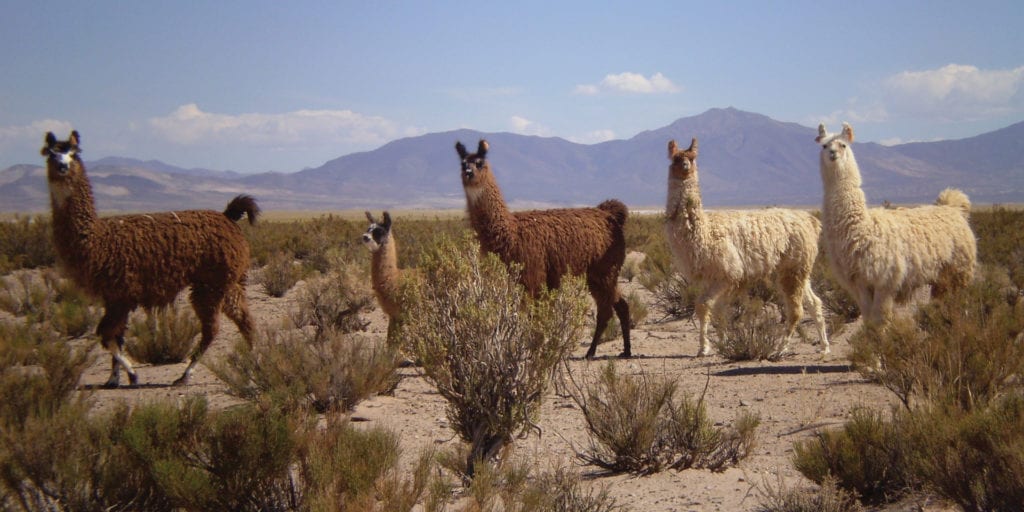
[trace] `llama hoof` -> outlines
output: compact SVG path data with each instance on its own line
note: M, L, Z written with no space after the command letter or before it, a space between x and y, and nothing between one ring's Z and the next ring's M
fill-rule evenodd
M627 351L622 351L624 352L620 353L618 357L624 359L628 359L632 358L631 352Z
M132 387L137 387L139 383L138 376L138 375L134 373L130 373L129 376L129 385Z
M189 381L189 377L188 375L184 375L172 382L172 386L175 387L179 387L187 385Z
M119 379L111 379L103 383L100 387L103 389L117 389L119 386Z

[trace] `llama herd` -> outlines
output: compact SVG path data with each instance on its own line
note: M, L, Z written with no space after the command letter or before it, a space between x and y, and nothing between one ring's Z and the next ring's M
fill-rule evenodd
M710 354L709 328L713 311L758 282L772 283L780 294L788 342L809 305L825 354L830 350L821 301L811 288L810 276L821 241L835 279L854 297L867 324L882 325L891 317L893 304L907 301L915 289L930 284L933 297L968 284L976 264L976 241L968 222L970 201L960 190L944 189L934 205L902 209L868 208L852 149L853 129L844 123L842 132L833 135L819 125L820 166L824 195L820 221L809 212L778 208L741 212L704 211L699 187L696 137L686 150L670 140L665 232L675 269L699 289L695 307L700 333L699 357ZM219 312L224 312L251 344L253 325L243 290L250 261L249 246L236 222L246 215L252 224L260 211L252 198L241 194L222 211L196 210L99 218L96 212L91 186L79 155L79 134L75 130L65 142L48 132L41 153L46 159L56 253L63 273L89 294L103 301L105 311L96 331L103 347L111 353L111 373L105 387L118 387L121 367L135 386L138 377L122 351L128 314L137 307L151 308L170 304L182 289L190 287L190 301L202 326L202 335L182 376L174 384L186 384L194 367L217 334ZM469 222L483 250L522 267L520 282L532 297L545 288L558 288L564 275L583 276L596 306L596 328L585 358L594 357L601 335L615 313L624 339L620 357L631 357L629 305L617 286L626 251L624 227L629 211L620 200L607 200L596 207L510 211L487 160L488 142L481 140L474 154L456 142ZM387 211L380 220L366 212L370 224L362 239L372 254L371 277L376 299L389 319L388 338L392 343L404 311L398 286L407 271L399 268L392 219Z

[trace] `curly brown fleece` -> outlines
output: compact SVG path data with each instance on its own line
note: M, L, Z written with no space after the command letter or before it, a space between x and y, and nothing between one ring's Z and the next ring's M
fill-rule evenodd
M184 288L191 287L191 303L202 325L202 336L183 375L174 384L186 384L191 371L218 332L218 315L222 311L232 319L246 339L250 339L253 326L243 289L250 264L249 245L236 221L246 214L252 224L260 211L252 197L241 195L232 200L223 213L210 210L196 210L119 216L99 218L95 209L92 189L79 154L79 134L74 130L67 141L58 141L52 133L47 134L41 153L46 159L53 220L53 235L58 261L65 275L89 294L103 301L105 313L96 330L103 345L112 355L112 371L107 387L117 386L119 380L118 365L123 365L133 385L138 377L122 353L123 335L129 313L139 306L150 308L169 305Z
M631 357L629 308L626 299L620 295L617 284L619 272L625 258L625 239L623 229L628 213L626 206L618 200L607 200L595 208L553 209L509 212L486 157L490 145L481 139L476 153L470 155L460 141L455 146L461 160L462 181L467 199L467 209L471 225L476 232L483 250L497 254L505 263L516 262L523 265L522 282L530 294L535 296L545 286L550 289L558 288L564 275L586 275L588 288L597 306L596 329L586 357L594 357L601 334L615 311L622 327L624 349L620 357Z

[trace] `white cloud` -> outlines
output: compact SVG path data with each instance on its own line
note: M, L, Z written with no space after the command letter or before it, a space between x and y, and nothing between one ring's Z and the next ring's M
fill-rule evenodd
M10 147L38 142L41 148L44 138L46 132L54 132L59 138L64 139L74 129L71 122L51 119L40 120L34 121L26 125L14 126L0 126L0 147Z
M523 117L519 116L512 116L510 122L514 133L525 135L550 136L550 131L546 127Z
M294 149L309 147L318 147L329 144L344 144L362 146L382 144L397 137L418 134L417 129L400 127L397 123L382 117L368 116L347 110L301 110L277 114L249 113L235 115L204 112L194 103L181 106L167 116L149 119L149 126L161 136L176 144L205 146L229 144L267 148Z
M1024 83L1024 66L1011 69L984 70L970 65L949 64L938 69L919 71L905 71L889 77L883 81L884 100L889 109L908 116L949 120L975 120L1013 113L1024 109L1024 95L1021 90Z
M679 93L682 89L661 73L657 72L648 78L638 73L624 72L623 73L606 75L598 84L583 84L575 86L574 93L582 95L595 95L601 92L617 92L638 94Z

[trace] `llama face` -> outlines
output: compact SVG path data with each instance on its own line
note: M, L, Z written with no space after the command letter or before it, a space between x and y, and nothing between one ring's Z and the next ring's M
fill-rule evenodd
M46 159L48 183L52 201L57 205L61 205L71 196L74 189L73 180L84 176L84 168L80 159L79 136L78 131L72 131L71 135L67 141L58 141L52 132L47 133L44 146L40 152Z
M77 131L73 131L71 135L67 141L58 141L51 131L47 133L44 146L41 150L41 155L47 158L47 162L48 174L51 180L55 177L65 176L69 174L73 167L81 167L81 162L79 155L81 151L79 147L79 136Z
M829 134L822 123L819 126L819 135L815 140L822 146L821 157L821 161L823 165L828 165L846 160L852 157L852 152L850 148L850 144L853 140L853 132L852 128L848 123L844 123L842 132L838 134Z
M486 154L489 148L488 143L484 140L480 140L477 152L472 154L468 152L461 142L457 142L456 149L461 161L461 173L462 183L470 201L473 202L480 191L481 181L490 171L489 164L486 159Z
M379 222L373 218L369 211L365 212L370 224L366 231L362 236L363 244L372 252L377 252L389 239L390 235L391 219L388 212L384 212L384 222Z
M695 177L697 170L696 160L698 153L698 146L697 139L693 137L690 147L685 150L680 150L678 146L674 140L669 142L668 151L668 156L671 161L669 170L670 178L683 180Z

